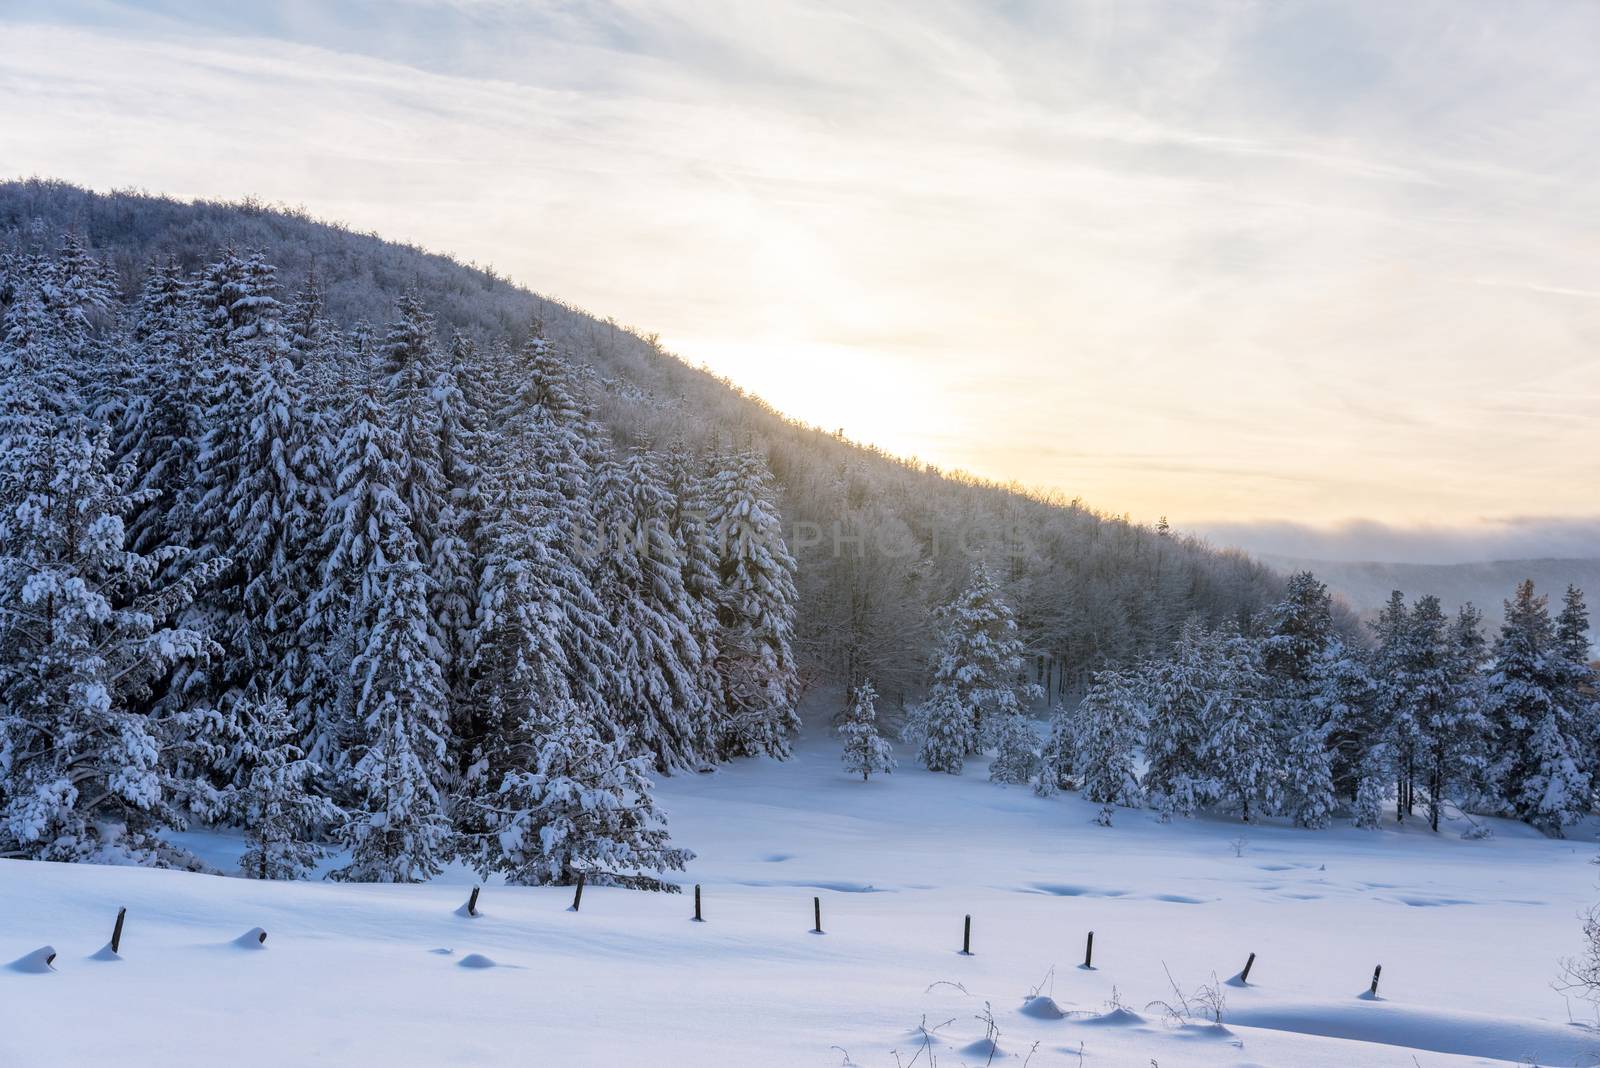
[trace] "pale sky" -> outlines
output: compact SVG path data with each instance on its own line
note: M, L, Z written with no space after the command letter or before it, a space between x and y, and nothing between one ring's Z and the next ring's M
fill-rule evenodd
M1238 0L942 2L413 0L231 4L0 0L0 172L214 199L252 195L496 267L522 283L662 337L669 349L730 377L793 416L950 467L1066 491L1106 510L1235 532L1262 522L1464 530L1595 516L1600 419L1600 4L1579 0Z

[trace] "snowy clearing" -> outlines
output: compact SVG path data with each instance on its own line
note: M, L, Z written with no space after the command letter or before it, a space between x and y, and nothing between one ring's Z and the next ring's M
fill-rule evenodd
M1473 842L1422 828L1312 832L1207 819L1163 827L1149 811L1118 810L1113 829L1092 825L1095 805L987 783L981 761L959 778L908 768L864 784L839 770L838 741L812 725L789 763L755 760L661 783L675 840L699 852L685 881L702 883L706 923L692 923L693 897L586 888L580 913L569 912L571 889L485 888L476 919L460 914L473 876L455 869L424 887L265 882L129 868L0 861L0 965L0 1025L0 1064L307 1064L742 1064L789 1065L1006 1064L1057 1065L1422 1065L1600 1063L1593 1011L1551 990L1559 959L1580 949L1577 912L1596 896L1592 843L1550 841L1517 824L1496 821L1494 840ZM1151 1002L1175 1002L1167 970L1188 994L1217 977L1226 996L1221 1029L1196 1014L1182 1025ZM230 836L185 836L221 867L243 847ZM103 952L119 906L129 909L119 960ZM963 916L972 915L972 956L960 955ZM824 935L812 934L812 897L821 897ZM1094 971L1081 968L1088 931L1095 931ZM1381 962L1380 1000L1360 998ZM1257 953L1248 986L1226 983ZM51 967L32 954L47 945L57 954ZM999 1032L990 1054L986 1005Z

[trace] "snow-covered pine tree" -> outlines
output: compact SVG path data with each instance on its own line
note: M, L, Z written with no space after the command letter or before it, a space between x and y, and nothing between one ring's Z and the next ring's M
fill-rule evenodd
M1096 672L1089 689L1076 708L1073 718L1074 763L1080 780L1082 798L1102 806L1096 822L1110 827L1113 807L1136 807L1142 803L1143 797L1136 770L1137 749L1145 729L1146 710L1137 680L1129 674L1115 669Z
M1284 599L1266 613L1262 652L1263 666L1270 680L1283 760L1284 806L1298 827L1323 828L1330 822L1334 801L1332 744L1336 724L1327 717L1327 707L1317 699L1322 684L1317 672L1336 641L1331 598L1326 586L1307 570L1290 576Z
M423 882L440 870L454 848L442 790L446 777L448 714L445 691L428 617L429 581L418 562L408 526L399 523L381 531L381 596L378 604L359 604L356 620L373 619L363 647L352 665L355 687L354 717L363 733L348 777L356 797L339 837L351 852L350 864L331 874L344 881L383 882ZM390 514L403 517L403 506Z
M696 766L705 750L697 731L703 721L699 655L701 647L692 630L698 618L682 580L668 523L673 503L647 451L636 449L622 462L602 460L595 470L594 489L600 525L594 571L602 604L606 607L619 660L608 705L614 733L627 735L650 753L659 771Z
M205 404L200 419L200 439L182 505L199 560L224 562L217 580L191 616L195 623L214 635L231 653L222 662L180 674L173 687L184 701L212 704L227 718L249 682L276 669L279 651L293 644L296 621L268 610L275 607L293 616L310 586L309 567L300 550L306 536L304 513L312 499L300 476L310 442L296 372L287 358L288 341L279 321L282 309L275 295L275 269L257 253L247 260L228 254L208 269L197 290L202 311L208 314L214 362L202 364ZM294 588L280 588L291 570L298 573ZM229 775L240 770L229 761L220 771Z
M877 726L876 692L869 679L854 690L851 703L838 730L844 740L842 759L845 771L850 774L859 773L866 782L873 772L890 773L896 766L890 743L879 734Z
M1143 790L1166 823L1176 816L1188 818L1215 799L1217 785L1203 758L1206 745L1208 699L1218 642L1196 622L1186 623L1168 656L1151 664L1142 678L1148 709L1144 747L1147 766L1143 782Z
M276 296L276 270L259 251L242 256L233 248L223 249L218 259L202 271L194 290L198 309L213 347L220 350L253 339L283 338L282 306Z
M337 826L343 815L332 802L312 792L312 782L321 772L293 741L297 729L283 699L275 697L242 701L238 721L242 733L241 756L250 773L234 795L234 809L244 829L246 848L238 864L242 874L255 879L290 880L303 878L324 854L314 838L319 827Z
M761 455L748 450L722 459L709 491L711 511L708 517L718 555L719 611L719 670L728 725L717 747L721 757L766 754L784 759L790 753L790 737L800 726L796 709L799 687L792 645L797 602L794 578L796 565L785 544L771 475Z
M1421 728L1414 718L1405 683L1411 652L1413 629L1403 593L1394 590L1377 619L1370 624L1376 641L1371 657L1371 674L1377 684L1377 713L1368 747L1383 747L1384 762L1394 770L1395 810L1397 821L1414 810L1413 777ZM1374 761L1366 761L1367 766L1377 766Z
M719 640L717 559L706 518L705 483L693 453L685 441L674 442L658 462L670 501L666 521L690 618L691 632L698 645L696 691L699 695L700 720L693 735L703 760L716 758L716 743L728 729L727 709L718 667L720 660Z
M1255 641L1234 631L1221 633L1216 640L1211 687L1205 717L1207 728L1203 762L1217 781L1218 800L1236 805L1243 821L1278 811L1282 797L1282 756L1274 734L1270 681L1262 669L1260 645Z
M463 761L467 770L461 789L464 797L482 802L516 766L516 733L532 714L568 699L599 713L617 664L610 625L576 541L591 520L588 426L568 389L561 364L542 356L548 345L536 335L518 361L490 358L484 396L499 408L478 441L476 460L484 504L475 532L479 595L470 645L470 713L457 717Z
M199 388L200 381L209 379L210 352L203 343L202 323L195 306L190 285L176 261L171 259L150 269L135 308L132 340L138 355L127 401L115 429L115 450L120 462L132 464L137 502L128 519L129 546L142 553L161 543L192 544L192 522L179 508L186 495L185 484L195 471L206 401Z
M67 329L75 354L84 355L82 348L94 334L97 323L116 303L118 298L115 277L105 263L95 257L87 245L76 233L68 232L62 239L60 248L51 265L45 290L46 300L57 320Z
M1600 676L1592 658L1589 637L1589 617L1583 590L1570 584L1564 593L1562 610L1555 619L1555 641L1564 676L1560 700L1571 722L1576 739L1587 742L1579 755L1581 766L1590 776L1591 794L1589 808L1600 806Z
M1334 727L1331 742L1333 780L1336 796L1355 802L1363 776L1374 772L1374 766L1367 758L1369 749L1381 743L1383 715L1377 682L1373 678L1367 653L1359 647L1339 641L1331 645L1316 668L1317 689L1313 699L1322 709L1320 718ZM1386 792L1391 776L1384 761L1378 761L1384 768L1378 787Z
M1028 702L1039 696L1038 688L1024 682L1023 648L1014 616L985 567L979 563L965 589L940 611L942 630L933 665L933 689L948 689L967 710L974 724L971 739L975 751L992 742L985 725L986 719L1001 723L1007 715L1023 712Z
M385 594L390 564L417 561L410 521L398 492L397 436L388 425L375 382L369 375L356 395L331 463L336 483L323 515L315 554L321 565L320 581L308 600L299 638L308 658L304 673L306 702L294 712L309 757L335 774L345 771L349 752L365 734L355 709L358 698L352 662L367 645ZM391 555L399 545L401 557Z
M1035 784L1035 792L1041 796L1053 796L1061 791L1075 789L1077 785L1075 773L1072 729L1073 725L1073 710L1065 706L1057 705L1052 713L1046 739L1040 754L1039 771Z
M991 724L991 737L995 755L990 764L989 781L1006 784L1025 784L1032 781L1040 766L1038 735L1026 716L1019 711L1006 714Z
M975 749L972 739L974 726L970 710L949 687L936 687L913 713L907 725L906 740L918 745L918 758L929 771L961 774L966 756Z
M327 492L317 481L323 473L303 381L283 345L271 344L256 355L254 375L243 408L246 422L237 427L239 454L238 481L224 488L219 510L226 519L224 547L234 566L226 573L237 586L226 591L230 601L220 634L239 672L233 685L265 687L289 700L298 717L308 716L307 708L317 697L311 688L316 674L302 631L306 602L320 583L320 562L313 549L320 539Z
M178 663L221 653L207 637L173 622L215 570L200 565L157 585L156 570L161 558L176 559L184 550L164 547L151 556L127 551L122 518L131 502L110 468L108 437L70 429L11 441L0 467L0 560L0 856L192 866L193 860L161 839L160 831L183 825L185 805L200 812L213 795L178 780L165 756L183 744L179 716L157 717L141 712L152 687Z
M459 335L451 340L447 359L435 377L432 393L437 418L439 467L444 494L435 527L431 571L436 583L432 597L432 612L442 650L446 684L450 697L458 769L464 767L465 752L459 744L471 734L469 685L476 612L479 597L477 567L478 527L484 513L482 474L478 462L485 416L472 381L481 363L475 345Z
M40 266L20 276L14 298L0 319L0 456L12 450L29 437L49 435L74 423L82 424L84 404L77 379L72 372L72 356L65 331L46 305L42 285L34 276L47 268Z
M1411 617L1419 663L1414 673L1406 679L1420 729L1419 763L1427 799L1430 828L1437 833L1444 806L1451 795L1459 800L1476 789L1483 780L1488 723L1482 711L1483 695L1481 671L1486 655L1480 613L1469 603L1461 607L1452 625L1447 625L1434 597L1420 598Z
M582 874L588 884L676 892L678 887L660 877L667 871L681 871L694 854L670 844L664 815L656 808L651 791L648 756L628 757L629 739L604 740L595 729L596 713L559 700L542 714L530 714L518 728L509 770L494 793L476 805L488 830L476 836L475 863L484 876L498 872L512 885L569 885Z
M1589 776L1578 764L1582 750L1570 715L1560 702L1565 673L1545 597L1536 595L1531 580L1520 584L1513 599L1506 602L1504 623L1494 646L1494 667L1488 682L1487 712L1494 734L1494 772L1505 800L1516 816L1558 838L1588 810Z
M436 391L443 366L435 336L436 324L415 292L407 292L397 303L396 317L378 351L378 378L390 424L397 438L397 492L408 513L420 560L430 568L440 512L448 496L439 451L443 429L439 407L440 397Z

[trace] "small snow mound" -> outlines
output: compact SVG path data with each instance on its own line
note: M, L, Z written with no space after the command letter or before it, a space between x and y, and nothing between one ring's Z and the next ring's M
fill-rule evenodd
M493 968L497 966L496 962L483 954L472 953L463 957L458 963L458 967L477 969Z
M968 1056L991 1058L1002 1055L1000 1048L994 1040L986 1037L972 1042L960 1048L959 1052Z
M1137 1013L1125 1008L1117 1008L1102 1014L1080 1021L1084 1024L1102 1026L1134 1026L1144 1023L1144 1018Z
M1384 1000L1382 997L1374 992L1370 988L1360 992L1357 996L1358 1000L1371 1001L1380 1001Z
M1225 981L1226 985L1238 988L1246 988L1249 986L1248 982L1244 979L1242 971L1240 973L1236 973Z
M111 947L109 942L95 953L91 955L88 959L96 961L120 961L124 959L115 951Z
M1023 1015L1039 1019L1062 1019L1066 1014L1051 997L1042 995L1028 998L1020 1010Z
M470 910L466 902L453 911L455 915L468 918L476 918L482 913L476 913Z
M1199 1039L1230 1039L1235 1036L1227 1027L1220 1023L1188 1023L1180 1026L1177 1030L1181 1037Z
M11 962L8 967L13 971L34 974L50 973L55 971L52 965L57 953L51 946L43 946Z
M267 932L258 926L244 933L234 940L233 944L241 948L254 950L265 949L264 944L267 938Z

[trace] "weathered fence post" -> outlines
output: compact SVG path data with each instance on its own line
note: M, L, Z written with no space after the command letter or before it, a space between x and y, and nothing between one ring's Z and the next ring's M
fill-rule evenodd
M479 898L481 887L475 886L471 891L466 906L468 915L476 918L477 914L476 906Z
M970 950L971 920L970 913L964 917L963 946L961 951L962 955L972 955Z
M577 879L573 903L570 910L576 912L580 910L581 902L585 881L585 874L580 872Z
M126 907L120 907L116 917L110 944L111 951L114 953L119 953L120 942L123 930L126 912Z
M1242 982L1247 982L1251 969L1256 958L1256 954L1252 951L1249 955L1247 962L1242 971L1240 977Z
M1087 937L1085 959L1082 967L1086 969L1093 969L1092 960L1094 937L1094 932L1090 930Z
M813 897L814 909L814 927L812 933L820 934L824 933L822 927L821 921L820 896Z
M1382 969L1381 963L1375 967L1369 992L1369 997L1376 998Z
M694 922L705 922L703 919L701 903L701 888L700 884L695 884L694 889L694 914L693 918Z

